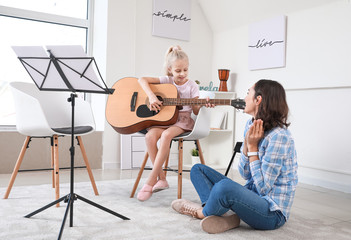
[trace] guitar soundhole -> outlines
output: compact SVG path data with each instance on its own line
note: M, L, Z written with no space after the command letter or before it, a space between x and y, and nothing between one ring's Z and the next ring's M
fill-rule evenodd
M150 110L147 105L141 105L137 108L136 115L140 118L144 118L151 117L157 114L155 111L150 111Z
M157 114L159 114L155 111L151 111L148 106L148 102L147 100L147 104L141 105L137 108L136 115L140 118L145 118L155 116ZM157 98L161 101L163 101L163 98L161 96L157 96Z

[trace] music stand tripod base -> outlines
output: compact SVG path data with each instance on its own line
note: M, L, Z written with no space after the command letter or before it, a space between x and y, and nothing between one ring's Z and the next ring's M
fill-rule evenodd
M70 150L71 158L71 168L70 189L70 193L62 197L57 200L52 202L45 206L25 216L27 219L62 201L66 202L67 205L63 219L59 234L58 239L62 239L61 238L66 221L69 211L70 213L70 227L73 227L73 202L79 199L93 206L109 213L124 220L130 220L129 218L124 216L109 209L96 203L85 198L73 192L74 178L74 173L73 175L74 167L74 128L72 125L71 140L71 146ZM71 97L67 100L72 104L72 123L74 123L74 110L75 100L76 94L71 93Z

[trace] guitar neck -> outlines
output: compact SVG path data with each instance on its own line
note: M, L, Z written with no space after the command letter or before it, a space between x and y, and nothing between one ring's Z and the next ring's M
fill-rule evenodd
M207 104L208 103L206 99L201 99L183 98L164 98L163 101L163 105L166 106L172 106L177 105L175 106L194 105L199 105L203 106ZM210 98L209 103L217 105L231 105L231 99L211 99Z

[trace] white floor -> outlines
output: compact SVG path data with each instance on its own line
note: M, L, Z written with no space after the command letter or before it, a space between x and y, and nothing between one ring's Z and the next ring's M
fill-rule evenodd
M328 225L341 226L351 228L351 194L344 193L323 188L299 183L293 205L291 214L298 212L303 214L312 221L317 219ZM18 173L14 186L18 186L42 184L47 184L51 183L51 172L47 171L42 171L38 172L22 172ZM113 180L133 178L135 179L138 173L138 170L121 170L93 170L94 177L96 181ZM85 169L75 169L75 182L85 182L90 180ZM60 183L69 182L69 177L70 175L68 170L60 170ZM10 178L10 174L0 174L0 187L6 187ZM237 172L231 171L229 176L239 182L243 183ZM189 173L184 173L184 178L189 178ZM148 171L145 171L143 177L148 176ZM170 172L169 175L175 175L175 173ZM0 194L4 194L2 191Z

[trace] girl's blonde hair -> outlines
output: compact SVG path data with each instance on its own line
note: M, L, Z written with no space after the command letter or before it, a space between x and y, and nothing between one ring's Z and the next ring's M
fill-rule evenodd
M188 61L188 57L186 53L182 50L180 46L176 45L177 46L173 46L169 47L166 53L165 58L164 68L166 76L172 76L172 74L169 70L169 68L171 68L173 63L177 60L181 60L184 59Z

